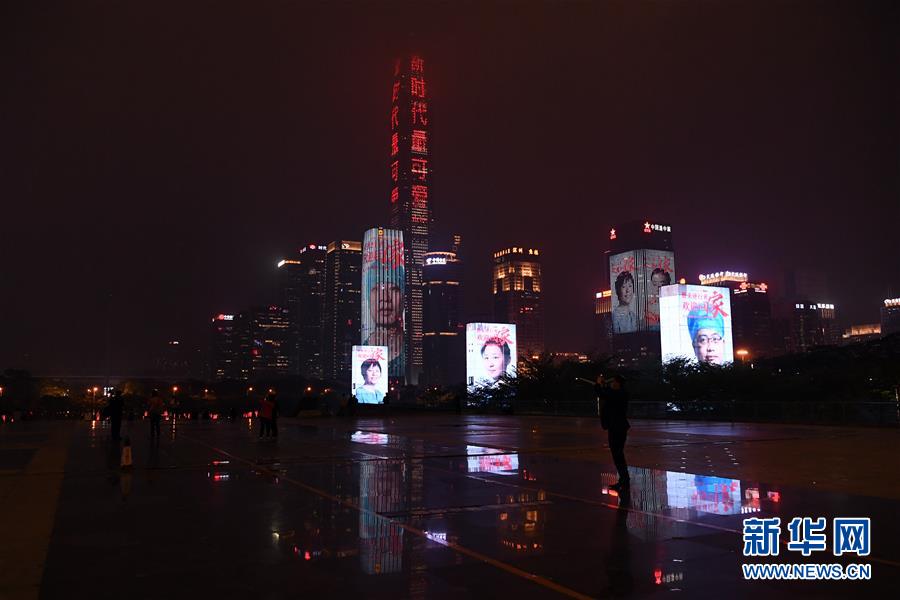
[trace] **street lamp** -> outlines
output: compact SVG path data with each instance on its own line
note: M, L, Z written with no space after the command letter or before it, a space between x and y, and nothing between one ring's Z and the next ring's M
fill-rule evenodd
M749 355L749 351L745 349L739 349L735 351L735 353L740 359L742 363L746 361L746 360Z

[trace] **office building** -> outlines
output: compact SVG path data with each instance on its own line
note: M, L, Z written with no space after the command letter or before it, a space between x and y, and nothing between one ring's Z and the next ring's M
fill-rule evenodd
M596 354L606 355L612 353L612 322L611 318L612 306L612 290L604 290L595 293L594 308L593 331L593 352Z
M280 302L289 312L291 322L290 339L290 373L313 379L321 379L323 375L322 350L323 340L322 335L324 316L326 246L312 243L302 247L295 256L278 262L279 290Z
M323 349L322 354L324 377L337 382L349 382L352 357L352 345L359 345L361 306L360 298L362 245L360 241L339 240L328 244L326 250L326 273L323 330Z
M240 320L246 322L249 352L244 359L249 367L249 378L270 377L281 377L289 374L291 348L290 343L290 319L288 309L275 305L261 307L254 307L245 312L245 317Z
M676 283L675 262L672 229L671 225L656 223L648 220L624 223L610 229L606 263L611 300L611 322L613 351L622 358L634 359L645 356L660 354L660 314L659 309L660 287Z
M892 298L883 300L883 305L880 312L881 318L881 332L883 336L900 333L900 298Z
M725 287L732 290L739 289L741 285L748 282L748 275L746 272L725 270L704 274L700 274L698 277L700 285L706 285L718 287Z
M790 344L788 350L792 352L805 352L817 346L824 346L837 345L841 339L841 332L837 325L835 307L832 303L815 303L797 302L794 306L791 316L790 325Z
M212 378L217 381L229 379L241 380L247 379L248 370L243 361L243 351L248 346L243 338L244 329L240 315L220 313L212 318L210 367Z
M494 321L498 323L516 324L518 360L538 357L545 352L544 325L542 294L542 273L539 249L514 246L494 252L493 283L492 289L494 301Z
M444 387L465 383L465 323L461 317L462 289L461 283L462 263L456 251L446 251L433 251L426 253L423 269L423 349L424 365L423 378L426 385ZM459 248L458 241L452 247Z
M750 358L755 358L774 355L775 351L773 332L772 308L767 283L754 283L746 280L746 274L743 274L743 281L738 282L736 286L732 286L730 281L723 281L718 285L731 287L732 324L734 337L734 347L736 351L747 351ZM713 284L700 283L705 286Z
M405 248L405 302L406 341L404 345L407 383L416 384L423 365L422 335L423 331L423 300L422 271L425 255L429 248L429 239L432 222L430 144L431 119L429 111L430 95L426 84L424 59L414 54L395 61L390 119L390 227L402 231Z

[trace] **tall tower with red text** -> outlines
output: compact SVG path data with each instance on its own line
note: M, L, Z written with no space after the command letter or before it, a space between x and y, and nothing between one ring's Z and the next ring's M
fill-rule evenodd
M405 275L406 279L404 308L406 313L406 383L416 384L423 367L423 289L422 280L424 258L429 249L429 238L432 221L432 213L430 205L431 169L429 162L429 133L430 129L428 88L426 84L424 61L419 55L403 56L395 62L390 119L390 182L391 228L402 230L405 243Z

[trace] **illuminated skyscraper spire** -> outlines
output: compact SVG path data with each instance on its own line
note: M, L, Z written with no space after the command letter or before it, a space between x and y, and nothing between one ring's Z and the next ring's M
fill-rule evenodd
M429 198L431 173L429 161L429 99L424 70L424 61L419 55L401 57L395 62L390 119L390 183L391 227L402 231L405 242L406 286L405 310L406 332L406 382L416 384L422 370L423 300L422 273L424 257L429 248L429 239L432 217Z

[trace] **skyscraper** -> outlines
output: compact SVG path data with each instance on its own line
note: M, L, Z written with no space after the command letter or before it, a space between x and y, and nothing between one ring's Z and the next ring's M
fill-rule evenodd
M362 262L361 331L360 344L368 346L384 346L388 347L389 377L397 379L406 378L405 325L404 296L405 286L404 243L402 231L378 227L367 230L364 235Z
M309 244L301 248L295 257L279 261L279 292L281 305L288 309L291 321L290 340L290 373L320 380L323 376L322 355L322 333L324 314L326 245Z
M429 162L429 135L430 129L429 102L424 71L424 61L420 56L413 55L396 60L394 67L390 121L390 227L402 231L405 245L405 300L404 304L406 328L406 382L416 384L423 365L422 342L423 299L422 270L425 254L429 249L429 237L432 219L430 203L431 166Z
M277 377L289 374L290 352L290 321L288 309L273 305L264 307L254 307L247 311L246 320L249 342L249 353L247 360L251 377Z
M455 251L432 251L426 254L423 270L424 300L423 346L424 364L423 377L427 385L446 386L465 383L465 325L461 317L462 288L461 283L462 262ZM458 248L460 244L456 243L453 247Z
M243 321L239 315L220 313L212 318L210 366L212 378L217 381L229 379L242 380L247 379L248 371L244 363L244 328Z
M609 248L606 253L612 305L611 313L613 349L620 355L628 355L632 358L649 354L660 354L660 287L676 283L675 262L671 226L647 221L633 221L616 226L609 231Z
M324 377L336 381L349 382L352 359L352 346L359 343L360 335L360 317L361 255L361 241L338 240L328 244L326 252L326 274L323 331L323 353Z
M804 352L817 346L837 345L842 337L837 324L834 304L826 303L801 303L795 303L790 323L790 344L789 351L794 352Z
M516 325L518 355L519 359L534 357L543 353L545 349L542 296L542 276L539 250L534 248L512 247L494 252L493 285L494 309L494 320L499 323L510 323Z
M881 321L881 334L885 336L900 332L900 298L890 298L884 300L880 311Z
M732 287L731 296L732 322L735 351L746 350L752 359L762 356L771 356L774 352L774 344L772 322L772 309L767 284L742 281L736 288Z
M612 322L611 318L612 306L612 294L611 290L605 290L595 293L594 312L594 343L593 352L604 355L611 353L612 349L611 339L612 335Z

